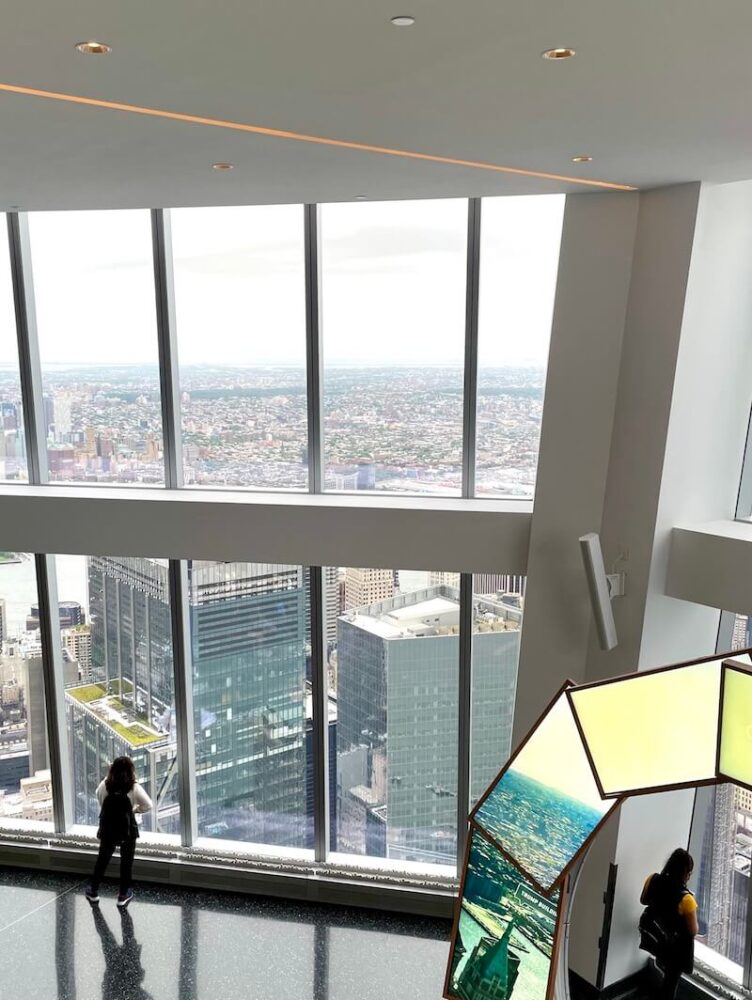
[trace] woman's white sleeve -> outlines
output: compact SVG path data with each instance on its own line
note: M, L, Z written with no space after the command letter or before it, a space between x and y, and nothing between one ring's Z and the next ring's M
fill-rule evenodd
M153 807L152 801L140 784L136 784L134 787L134 796L137 813L142 814L151 811Z
M105 780L103 780L98 786L96 790L96 795L99 806L102 807L104 800L107 794Z

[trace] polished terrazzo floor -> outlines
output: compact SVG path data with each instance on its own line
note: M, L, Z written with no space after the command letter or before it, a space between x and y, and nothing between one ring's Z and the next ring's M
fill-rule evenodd
M74 877L41 874L0 867L0 999L7 1000L237 1000L440 1000L450 931L449 922L239 895L139 886L136 900L123 916L116 908L114 886L103 885L100 908L92 908L82 895L83 883Z

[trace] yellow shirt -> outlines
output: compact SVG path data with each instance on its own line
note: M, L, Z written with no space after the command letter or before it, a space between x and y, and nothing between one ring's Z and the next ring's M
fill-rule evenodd
M685 917L697 911L698 907L697 901L691 891L687 891L680 901L678 907L678 914ZM645 881L642 893L646 892L653 875L651 874Z

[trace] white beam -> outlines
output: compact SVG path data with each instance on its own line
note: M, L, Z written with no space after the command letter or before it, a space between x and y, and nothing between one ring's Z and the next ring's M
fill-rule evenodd
M430 498L297 495L154 489L6 486L0 488L0 544L9 550L59 554L135 556L269 562L310 566L339 565L405 569L526 574L532 504L528 503Z

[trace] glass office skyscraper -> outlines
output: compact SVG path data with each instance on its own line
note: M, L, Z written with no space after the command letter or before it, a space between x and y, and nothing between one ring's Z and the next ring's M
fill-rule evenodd
M303 569L246 563L195 562L189 564L189 594L194 700L199 831L201 835L290 846L306 846L305 695L306 646ZM173 712L173 671L167 562L162 560L91 557L87 562L92 638L92 684L69 689L66 696L78 822L94 824L99 811L93 794L112 757L126 753L135 759L140 778L156 803L154 828L166 833L177 829L169 818L176 813L176 751Z
M338 622L338 850L425 863L453 864L456 853L457 790L457 719L459 639L459 591L448 585L437 585L346 612ZM498 770L509 749L521 620L521 607L504 604L503 599L474 598L473 699L475 717L472 736L473 786L486 784Z
M166 560L139 558L90 557L87 561L90 617L92 634L92 678L96 681L116 682L123 702L141 708L150 721L155 714L163 715L173 702L173 673L171 628L169 602L168 566Z
M304 847L308 839L306 830L305 701L306 642L303 569L299 567L248 563L194 562L189 565L190 617L193 664L199 830L202 835L277 845Z

